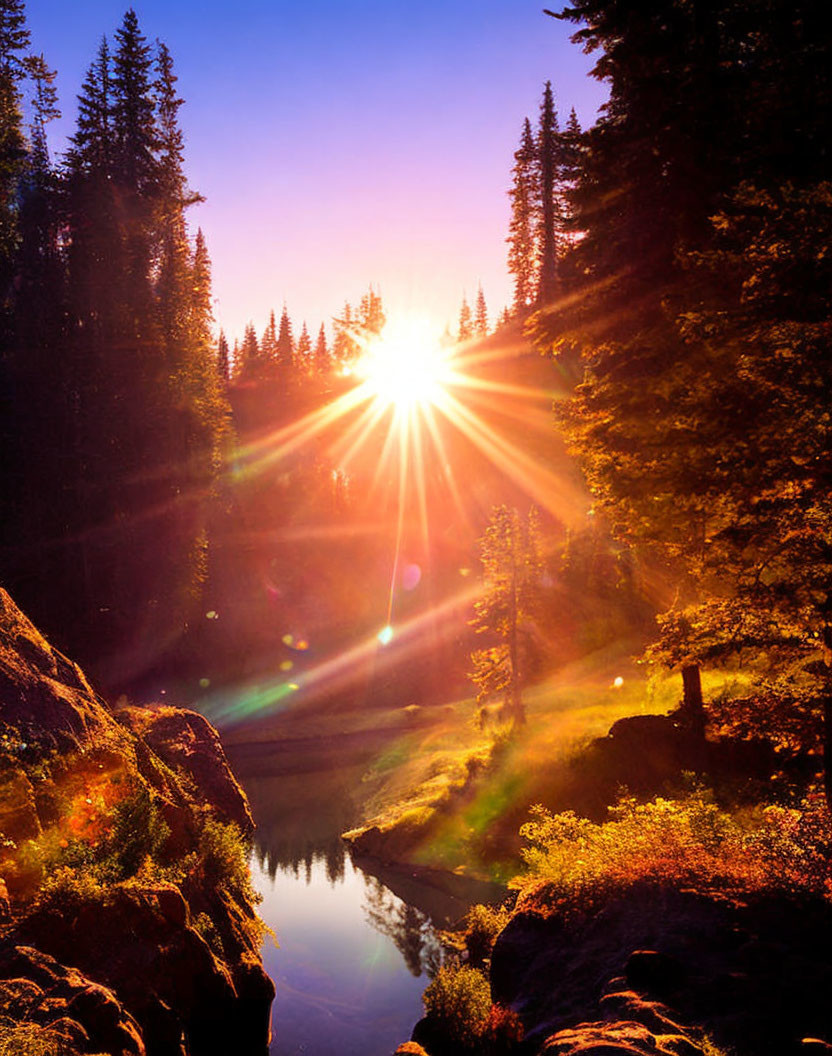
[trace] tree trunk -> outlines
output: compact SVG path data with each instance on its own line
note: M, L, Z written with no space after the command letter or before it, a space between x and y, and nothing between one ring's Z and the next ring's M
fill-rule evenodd
M827 686L824 694L823 705L823 748L824 770L824 791L827 808L832 814L832 689L827 678Z
M511 710L513 722L517 726L523 725L525 721L525 714L521 697L518 664L518 644L517 577L516 559L513 555L510 625L509 644L511 675Z
M704 736L705 726L705 717L702 693L700 669L698 664L689 664L682 667L683 691L683 699L680 711L680 717L687 728L698 735Z

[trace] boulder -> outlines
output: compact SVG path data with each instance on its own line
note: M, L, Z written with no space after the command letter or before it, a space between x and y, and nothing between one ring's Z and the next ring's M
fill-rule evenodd
M12 946L0 952L0 1016L6 1016L16 1023L25 1023L41 1029L46 1037L54 1040L57 1034L63 1040L61 1052L105 1052L114 1056L146 1056L145 1046L139 1026L110 989L93 982L75 968L68 968L43 952L27 946Z
M124 740L119 727L103 700L96 694L78 667L50 645L4 590L0 587L0 733L4 738L3 748L7 754L30 758L54 750L64 751L81 749L94 736L109 734Z
M546 1039L540 1053L549 1056L630 1056L704 1056L703 1050L682 1036L656 1036L639 1023L622 1021L614 1023L583 1023L573 1028L560 1031Z
M254 824L245 795L232 772L217 732L204 716L192 711L165 706L154 708L124 707L117 714L118 719L140 738L163 762L176 771L186 775L196 799L209 804L225 821L237 823L245 834L252 831Z

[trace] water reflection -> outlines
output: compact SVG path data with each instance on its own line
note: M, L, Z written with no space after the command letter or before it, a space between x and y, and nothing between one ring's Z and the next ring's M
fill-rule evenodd
M401 954L408 971L416 978L425 973L432 979L441 965L441 946L436 936L431 919L414 906L400 900L377 878L367 874L365 878L367 886L365 905L365 912L368 923L378 932L389 937Z
M248 794L256 824L253 875L264 900L260 912L279 937L280 949L264 946L265 967L276 983L271 1056L388 1056L409 1034L422 1013L421 993L441 963L441 949L435 929L458 919L473 902L498 899L504 891L451 874L351 860L339 835L360 821L353 790L359 789L370 759L355 756L335 767L330 746L323 753L315 743L290 751L284 743L229 749L232 764Z

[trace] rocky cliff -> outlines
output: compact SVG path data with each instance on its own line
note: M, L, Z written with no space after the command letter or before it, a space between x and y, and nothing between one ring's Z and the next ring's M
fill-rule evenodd
M79 667L55 650L0 588L0 1039L11 1041L14 1052L75 1054L102 1053L160 1056L211 1056L215 1053L258 1053L266 1051L273 986L263 970L259 952L263 934L247 869L247 837L253 827L245 797L230 770L215 730L199 715L171 707L111 709L92 688Z

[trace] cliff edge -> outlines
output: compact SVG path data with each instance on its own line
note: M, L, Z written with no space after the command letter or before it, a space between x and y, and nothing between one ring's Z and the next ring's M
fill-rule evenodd
M21 1052L144 1056L212 1056L216 1053L266 1053L273 985L264 972L259 951L263 936L247 865L251 817L245 796L231 772L215 729L200 715L172 707L113 709L96 693L79 667L52 647L0 587L0 1038Z

